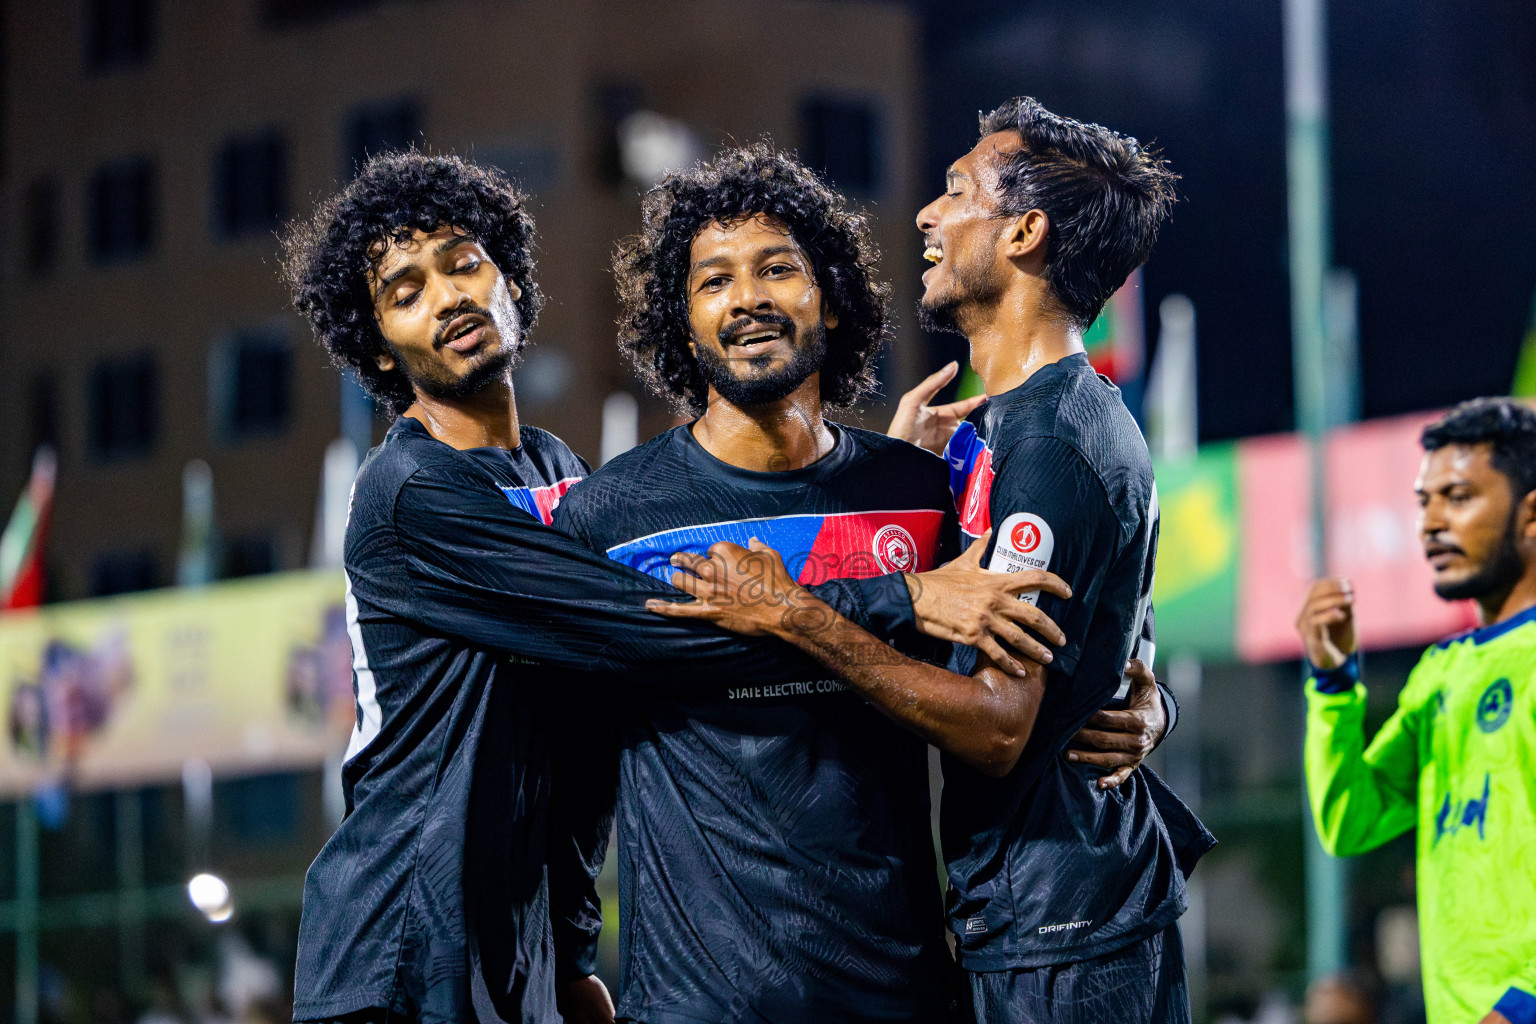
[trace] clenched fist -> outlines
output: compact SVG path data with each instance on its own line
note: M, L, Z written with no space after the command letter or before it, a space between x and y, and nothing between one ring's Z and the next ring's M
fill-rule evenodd
M1339 578L1327 578L1314 581L1297 620L1297 629L1303 641L1308 660L1317 669L1328 671L1338 668L1356 649L1357 644L1353 611L1354 597L1350 581Z

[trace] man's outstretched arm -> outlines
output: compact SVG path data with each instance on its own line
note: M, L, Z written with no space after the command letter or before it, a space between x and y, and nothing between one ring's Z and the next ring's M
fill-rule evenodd
M906 576L915 627L927 636L976 648L997 666L1022 678L1026 661L1048 665L1054 660L1047 643L1060 647L1067 641L1064 632L1044 611L1022 597L1031 593L1044 593L1069 600L1072 590L1058 575L1037 569L998 573L981 567L991 536L991 531L977 538L961 556L935 570ZM1102 789L1118 788L1173 729L1177 706L1170 691L1156 682L1150 667L1134 660L1125 667L1131 686L1124 710L1099 710L1069 743L1068 760L1104 769L1096 784Z
M983 657L974 675L964 676L901 655L796 584L776 551L753 539L750 550L725 542L712 546L709 558L680 552L672 563L685 571L674 575L673 584L697 599L691 603L649 600L646 607L668 617L709 621L747 636L776 636L814 658L847 681L878 709L935 745L955 755L985 774L1001 778L1014 767L1030 735L1044 690L1045 668L1028 661L1024 678L1007 675Z
M678 597L675 588L590 550L583 542L537 521L514 506L474 466L432 465L417 471L393 496L390 528L373 531L348 548L348 571L357 587L367 586L373 600L397 615L485 647L560 667L617 673L630 683L672 686L731 685L810 676L821 669L803 655L767 638L744 638L715 629L707 623L667 621L644 610L645 597ZM814 589L818 595L851 619L877 629L910 599L900 575L873 580L833 580ZM996 581L976 589L980 605L996 604L988 592Z
M710 686L772 680L819 670L802 655L768 639L733 636L699 622L667 622L643 610L645 597L677 594L669 585L602 556L517 509L474 466L434 465L418 470L394 496L390 527L349 540L347 569L355 589L368 588L371 601L389 613L480 646L561 668L612 673L629 685Z

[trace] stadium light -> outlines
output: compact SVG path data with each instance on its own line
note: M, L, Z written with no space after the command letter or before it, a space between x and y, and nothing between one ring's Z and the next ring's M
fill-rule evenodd
M621 163L625 175L635 182L648 187L657 183L667 174L688 166L705 156L707 151L700 139L686 123L649 110L641 110L629 116L618 127Z
M188 896L194 907L212 923L218 924L228 921L234 912L229 886L223 879L209 873L201 873L191 878L187 885Z

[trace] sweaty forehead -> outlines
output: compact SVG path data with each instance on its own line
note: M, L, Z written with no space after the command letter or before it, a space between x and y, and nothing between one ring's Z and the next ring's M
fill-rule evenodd
M1473 444L1452 443L1425 454L1421 465L1420 488L1427 490L1451 485L1457 482L1475 482L1499 473L1491 466L1492 444L1487 442Z
M1022 140L1016 131L1002 131L983 136L970 151L951 165L951 171L975 177L984 177L990 180L995 179L998 165L1001 159L1012 155L1022 150Z
M468 232L446 225L429 232L414 228L403 241L393 232L382 234L369 245L367 254L376 272L383 273L405 261L409 261L443 242L455 237L469 237Z
M801 250L789 229L781 220L759 212L742 218L725 221L712 221L702 227L695 236L690 248L690 263L696 264L701 261L726 255L749 256L766 248L792 247L797 253Z
M1023 147L1022 139L1017 131L1008 130L995 132L985 136L978 143L977 150L990 155L997 155L1010 156L1020 151Z

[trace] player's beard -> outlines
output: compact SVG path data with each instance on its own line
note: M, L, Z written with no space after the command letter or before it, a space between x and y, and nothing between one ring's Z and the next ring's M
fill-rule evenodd
M752 322L780 326L793 351L791 358L775 370L772 366L774 356L765 355L743 359L730 357L726 339L733 334L740 334L739 323L721 334L722 350L701 344L695 346L698 364L705 381L726 401L739 408L749 408L779 401L793 392L822 367L826 354L826 328L819 320L809 329L802 343L797 343L796 326L787 316L765 315L752 318ZM748 368L744 374L736 370L743 364Z
M1445 584L1435 583L1434 592L1443 600L1477 599L1511 590L1525 574L1526 568L1518 547L1515 525L1518 506L1512 512L1504 535L1495 550L1475 573L1460 581Z
M439 401L463 402L497 380L504 379L520 358L527 341L521 328L520 313L503 279L493 294L489 310L470 303L454 310L453 318L468 314L478 315L496 330L499 342L496 348L476 356L462 375L454 376L440 361L415 366L395 356L410 384L421 393ZM441 325L434 347L441 350L443 340L442 335L452 320Z
M972 263L956 263L952 271L953 280L948 290L932 303L919 299L917 310L919 324L924 330L953 333L966 336L965 322L968 318L968 311L997 304L1005 288L1002 276L992 265Z

